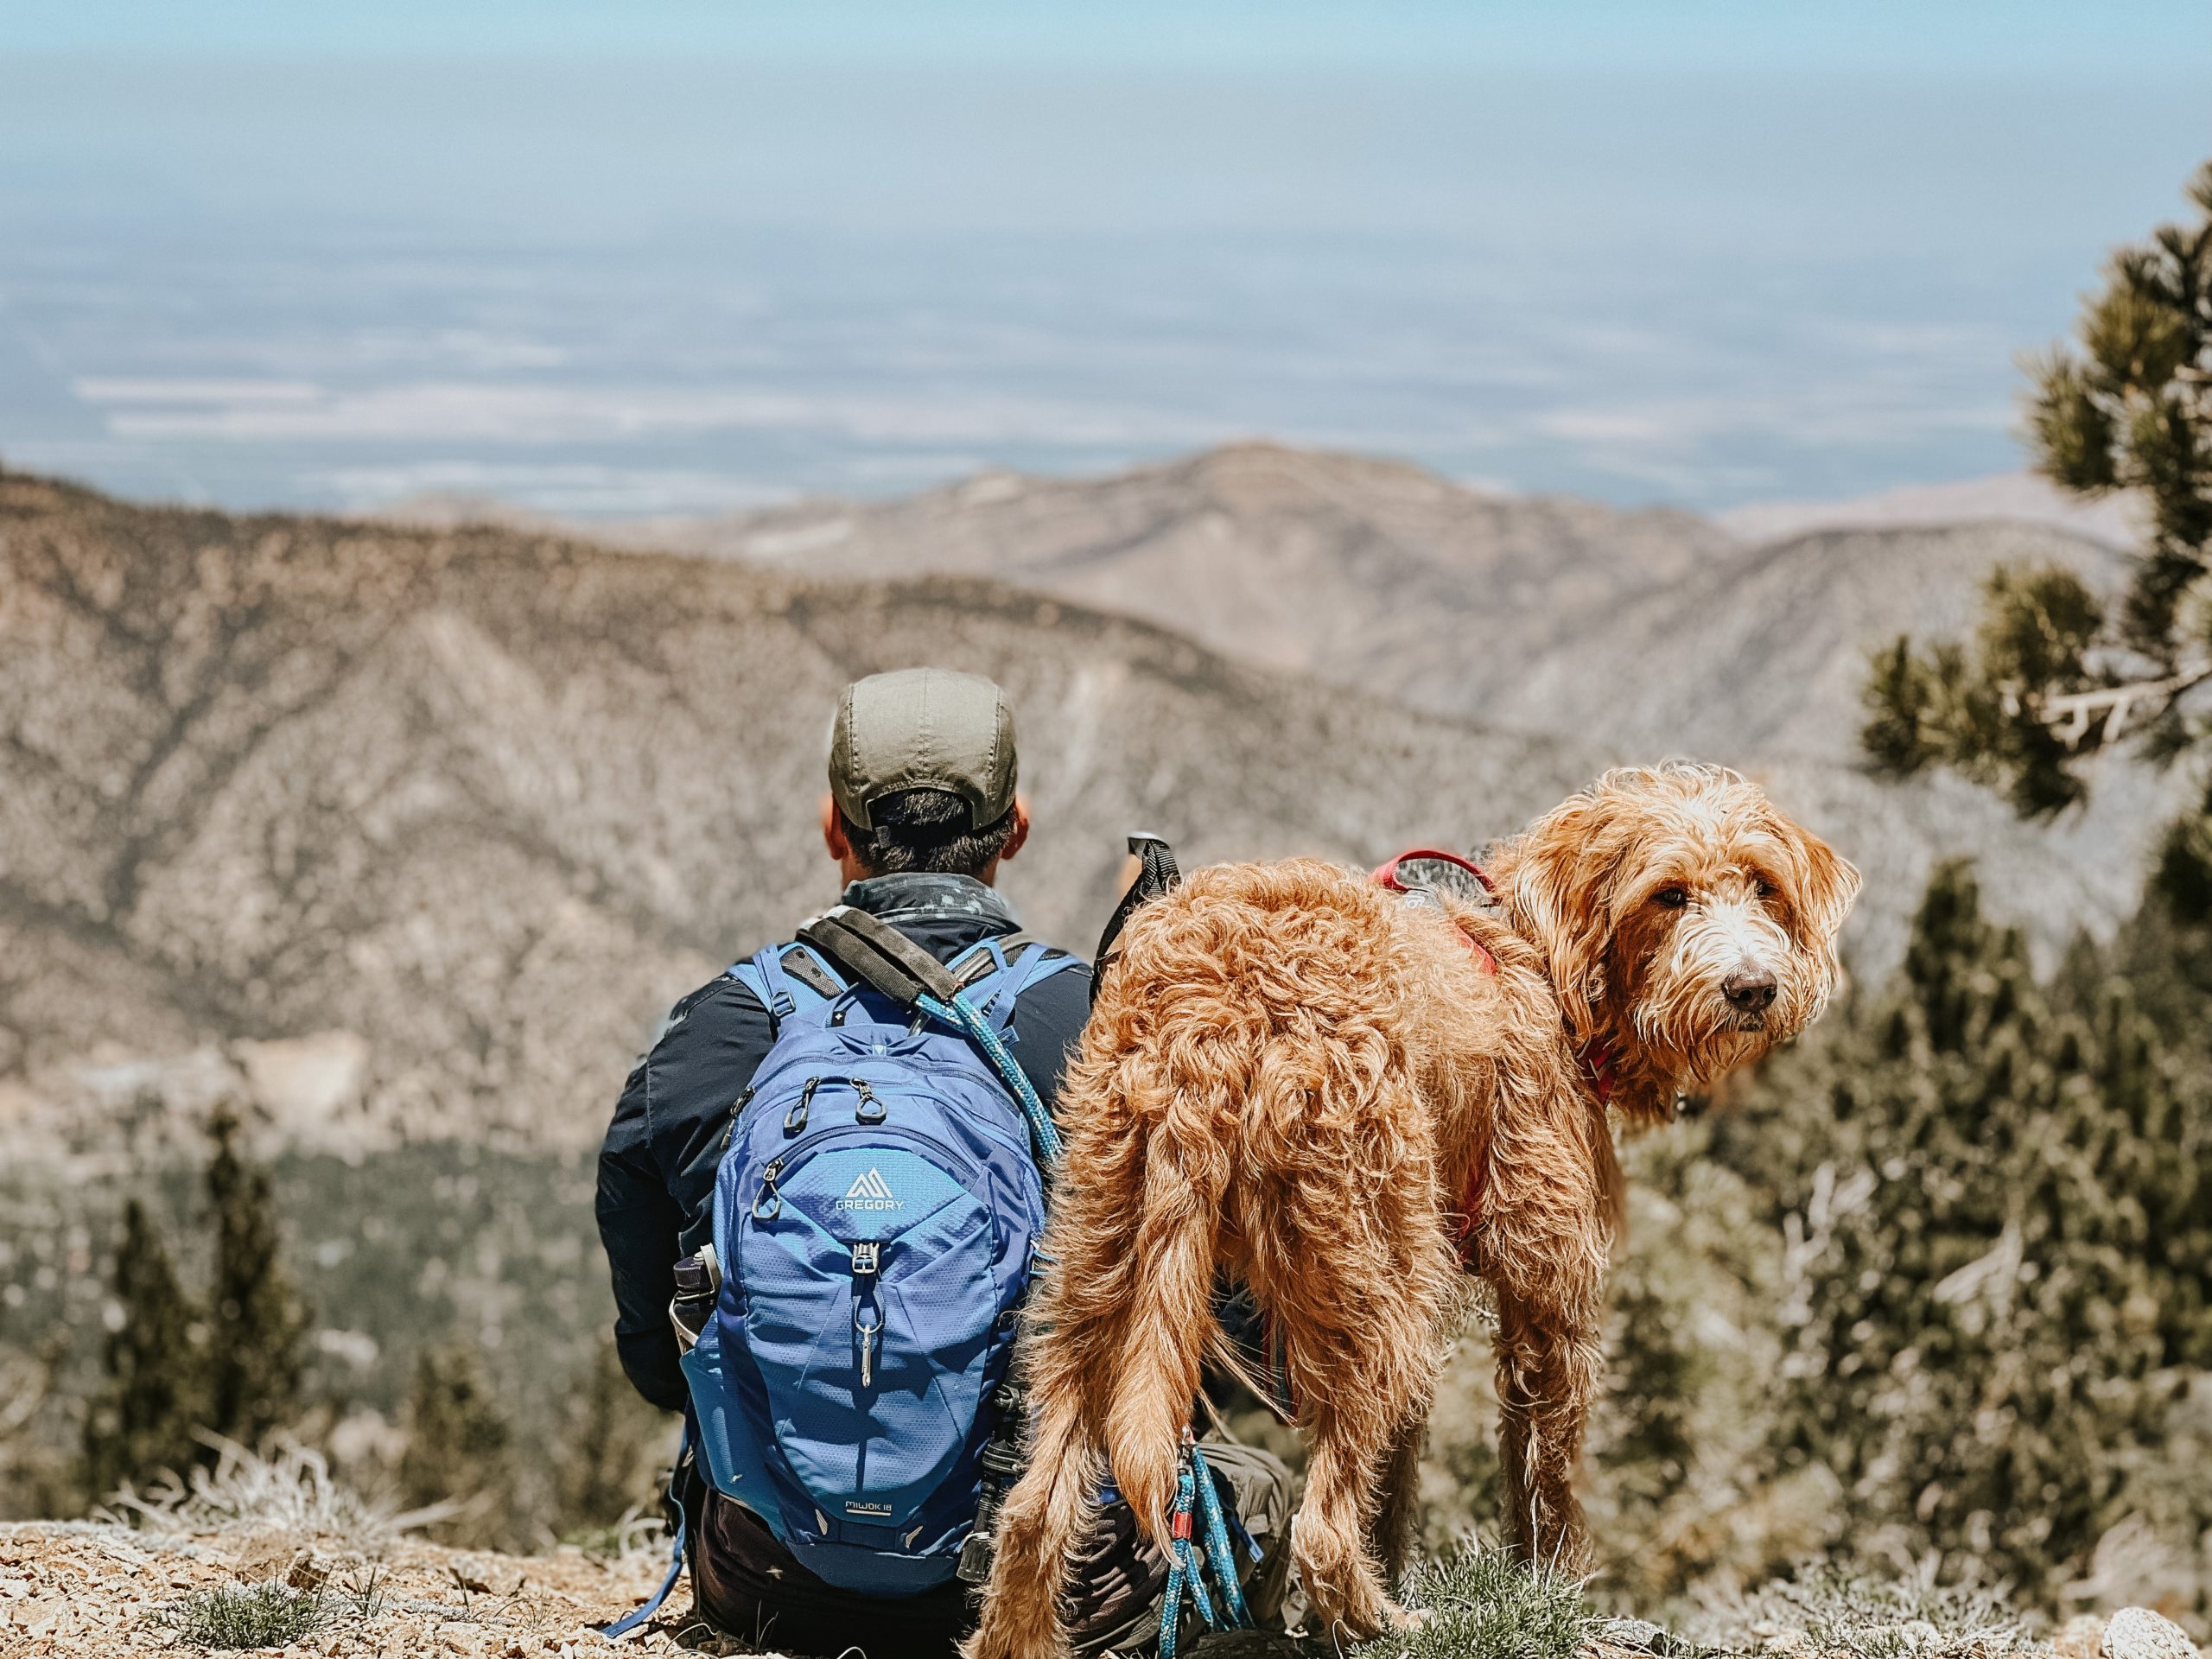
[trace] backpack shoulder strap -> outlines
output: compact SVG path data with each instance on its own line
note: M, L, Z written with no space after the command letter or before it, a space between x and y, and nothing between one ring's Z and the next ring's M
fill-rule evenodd
M823 1001L834 1001L849 988L832 967L807 945L800 942L785 948L779 960L786 977L804 986Z
M819 955L802 942L771 945L729 969L727 974L755 992L778 1027L802 1008L828 1005L845 992L847 986Z
M1036 984L1064 970L1081 965L1078 958L1020 933L984 940L965 957L956 959L955 973L965 998L987 1014L1001 1035L1007 1032L1020 998ZM977 960L988 966L971 977L966 969Z
M1034 942L1033 936L1019 931L983 938L952 957L947 964L957 988L967 990L994 972L1002 971L1023 948Z

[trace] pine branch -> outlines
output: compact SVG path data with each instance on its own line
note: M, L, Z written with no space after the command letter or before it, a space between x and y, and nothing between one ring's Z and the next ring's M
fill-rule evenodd
M2177 674L2156 679L2131 681L2070 693L2025 696L2010 690L2002 694L2008 717L2025 711L2036 716L2068 749L2080 753L2094 731L2099 747L2116 742L2131 729L2159 717L2190 690L2212 677L2212 662L2198 661ZM2150 713L2136 720L2137 710L2147 708Z

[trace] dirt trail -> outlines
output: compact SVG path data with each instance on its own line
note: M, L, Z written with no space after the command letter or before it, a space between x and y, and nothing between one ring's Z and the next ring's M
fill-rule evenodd
M287 1580L322 1600L325 1622L281 1651L334 1659L408 1659L408 1656L561 1656L678 1651L673 1628L653 1628L616 1648L589 1628L633 1609L656 1584L665 1560L658 1546L607 1558L566 1548L542 1556L519 1557L403 1541L379 1548L372 1560L334 1540L308 1540L273 1530L161 1538L113 1525L29 1523L0 1526L0 1652L13 1659L111 1659L124 1654L203 1651L164 1619L196 1592Z

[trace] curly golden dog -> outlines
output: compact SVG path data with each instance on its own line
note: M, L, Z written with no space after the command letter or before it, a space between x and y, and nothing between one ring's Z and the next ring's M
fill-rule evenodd
M1209 868L1131 917L1059 1099L1066 1148L1024 1342L1031 1402L1029 1464L1006 1503L971 1659L1050 1659L1065 1650L1058 1605L1063 1564L1086 1528L1103 1460L1151 1539L1165 1541L1182 1436L1217 1331L1212 1300L1217 1274L1246 1285L1274 1327L1310 1451L1292 1546L1305 1587L1325 1625L1363 1638L1404 1621L1385 1586L1412 1544L1414 1473L1433 1391L1470 1272L1494 1287L1506 1513L1517 1547L1547 1559L1580 1560L1585 1546L1573 1479L1587 1411L1600 1382L1603 1283L1620 1200L1608 1110L1637 1121L1669 1118L1680 1096L1758 1058L1818 1015L1839 976L1834 940L1859 885L1856 870L1729 770L1676 764L1611 772L1487 855L1495 902L1413 906L1363 876L1313 861Z

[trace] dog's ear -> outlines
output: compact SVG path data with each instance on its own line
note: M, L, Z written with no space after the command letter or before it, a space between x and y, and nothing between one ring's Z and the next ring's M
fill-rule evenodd
M1577 1040L1588 1041L1601 1024L1596 1011L1606 994L1605 963L1613 934L1609 892L1624 850L1618 801L1602 787L1577 795L1540 819L1512 843L1510 894L1513 906L1548 958L1549 974L1565 1019Z
M1833 961L1836 938L1863 882L1858 869L1810 832L1778 814L1774 814L1773 833L1789 851L1791 867L1786 873L1790 909L1801 946Z

